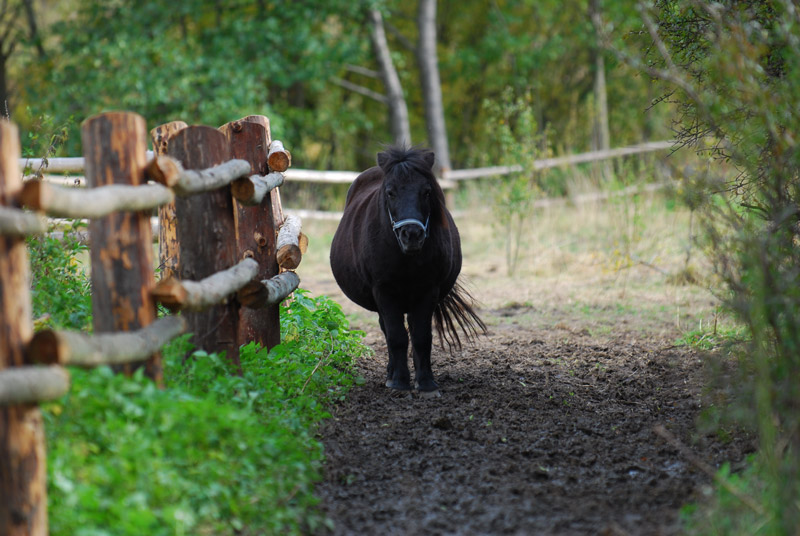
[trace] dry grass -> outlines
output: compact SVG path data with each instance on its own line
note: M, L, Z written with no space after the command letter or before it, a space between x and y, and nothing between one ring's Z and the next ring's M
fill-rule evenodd
M480 195L462 195L456 207L456 222L461 232L464 255L463 275L489 323L509 322L586 334L598 340L609 340L621 336L671 338L715 321L717 302L705 286L710 269L695 246L690 245L690 212L661 192L594 202L553 206L534 210L526 224L517 272L509 276L506 271L504 234L492 224L492 212L480 209ZM305 221L303 230L310 238L309 250L298 271L302 286L315 294L327 294L342 304L356 326L367 328L375 325L374 314L364 311L344 297L333 280L328 263L328 253L336 222ZM691 248L691 263L686 264L687 248ZM693 282L681 276L693 273Z

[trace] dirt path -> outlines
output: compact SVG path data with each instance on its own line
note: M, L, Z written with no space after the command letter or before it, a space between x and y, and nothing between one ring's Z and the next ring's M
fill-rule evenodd
M322 507L335 524L334 535L391 534L471 535L518 534L522 535L673 534L679 532L679 508L702 494L710 479L652 430L659 423L710 465L741 460L753 445L738 438L724 443L699 433L696 423L704 405L702 359L691 349L674 345L682 333L718 323L715 301L702 288L671 284L665 274L679 272L686 257L679 237L685 236L686 215L662 210L659 199L646 199L639 210L649 215L637 245L638 256L659 264L659 271L646 264L620 264L615 231L622 228L606 205L593 213L584 207L537 215L537 230L515 277L504 276L496 249L488 251L489 227L459 221L467 241L464 273L481 305L481 315L490 327L489 335L456 356L434 352L434 372L441 387L441 399L397 397L384 386L387 349L373 317L346 300L329 275L325 249L305 267L300 279L313 293L330 295L344 306L354 326L367 332L366 341L376 353L358 364L367 383L355 389L321 431L327 458L324 481L317 487ZM330 228L314 229L323 245L333 232Z
M737 443L720 444L708 437L695 437L695 421L701 405L700 360L689 351L673 347L668 340L632 341L628 336L600 345L585 333L531 329L501 322L476 346L453 358L440 352L433 357L443 397L434 400L395 396L383 386L386 348L378 333L371 331L367 338L376 356L359 364L367 383L355 391L321 432L327 453L326 480L317 488L324 509L335 523L335 534L675 534L678 529L678 510L709 480L652 430L660 423L712 464L741 458L745 445ZM507 318L521 312L517 307L489 312L492 317Z

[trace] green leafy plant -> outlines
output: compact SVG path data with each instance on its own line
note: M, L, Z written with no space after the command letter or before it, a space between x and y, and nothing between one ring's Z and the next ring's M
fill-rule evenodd
M800 385L800 290L798 283L800 260L800 167L800 123L797 112L800 101L796 88L800 82L800 17L796 4L787 0L760 0L752 2L703 2L699 0L658 0L654 6L640 5L641 23L628 34L635 40L646 36L650 57L619 54L667 85L667 97L678 102L682 119L677 137L713 159L721 159L730 165L717 173L698 177L697 185L687 185L689 207L696 207L703 229L702 242L712 256L717 274L726 287L720 292L747 332L747 342L737 354L737 374L730 374L729 389L736 395L728 410L731 419L757 433L760 449L753 463L754 471L743 473L755 503L743 499L734 510L723 501L709 506L732 518L726 524L700 526L699 534L796 534L800 521ZM754 525L745 521L754 515L759 518ZM712 520L717 514L700 508Z
M352 361L369 350L361 344L361 333L350 330L340 307L325 297L313 298L300 290L282 309L283 342L269 352L252 344L241 348L242 376L235 375L228 360L198 351L187 358L188 335L175 340L164 350L166 388L160 391L140 372L129 378L104 368L91 371L72 370L72 391L62 399L43 406L47 434L51 533L58 534L93 535L252 534L300 534L318 532L328 522L314 507L313 485L319 478L324 451L314 435L317 422L327 417L331 403L341 398L356 381Z
M27 243L31 267L31 296L34 319L37 327L66 328L78 330L90 329L92 310L90 281L80 260L86 258L88 247L81 242L78 233L85 229L85 224L76 221L66 224L49 226L47 235L28 237Z
M506 88L501 101L485 100L484 106L495 134L495 142L500 155L500 162L505 165L514 166L521 166L521 171L513 173L494 182L492 187L494 220L502 233L506 242L505 252L507 273L512 276L516 270L521 248L525 245L524 236L531 213L533 201L542 189L533 172L533 163L540 153L539 146L543 137L538 131L533 109L531 95L515 96L510 88Z

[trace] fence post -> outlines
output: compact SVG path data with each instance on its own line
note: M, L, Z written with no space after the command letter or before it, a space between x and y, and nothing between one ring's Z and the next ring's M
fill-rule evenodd
M198 281L221 271L230 268L237 263L232 196L230 185L213 191L176 198L177 235L180 250L179 279ZM189 333L193 333L192 341L195 346L210 352L225 352L228 359L239 369L240 364L237 340L238 304L235 299L201 312L186 311L181 314L187 319ZM219 130L206 126L189 126L175 134L169 141L168 154L180 161L185 170L204 169L223 163L231 158L227 138Z
M46 463L43 420L37 405L18 405L14 406L0 406L0 534L14 536L47 534ZM24 349L32 336L33 330L30 294L30 278L25 239L0 235L0 370L26 364ZM22 187L22 176L19 167L20 145L16 126L4 120L0 120L0 206L18 206L17 199Z
M90 221L93 324L96 333L135 330L147 326L156 319L156 305L150 293L155 284L153 265L152 236L149 211L136 212L119 212ZM146 165L147 133L145 120L139 115L128 112L109 112L92 117L84 121L81 129L87 186L94 187L115 184L141 185L146 182L144 171ZM162 381L161 354L157 353L146 362L146 373L160 385ZM120 367L127 374L140 365L133 364Z
M268 194L259 206L243 206L234 200L234 211L236 246L236 255L238 260L248 257L255 259L259 266L258 280L269 279L278 274L278 266L276 258L276 233L274 223L272 196ZM231 157L246 160L251 164L251 173L265 176L268 172L267 157L270 141L269 119L264 116L249 116L221 126L219 130L225 134L228 140L231 152ZM261 309L240 308L237 340L239 345L254 341L266 348L271 348L280 343L279 305Z
M160 207L158 212L159 226L159 265L161 269L161 279L165 280L170 277L177 275L179 263L179 245L177 239L177 227L175 205L174 201ZM182 121L173 121L153 128L150 132L154 155L166 155L170 138L189 125Z

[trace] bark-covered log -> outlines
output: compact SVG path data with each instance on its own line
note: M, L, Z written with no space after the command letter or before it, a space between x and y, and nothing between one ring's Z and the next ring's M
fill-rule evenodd
M0 206L0 235L19 238L36 234L43 234L47 229L47 220L40 215L35 214L23 211L19 209Z
M265 176L254 175L250 177L242 178L238 179L231 184L232 194L239 203L244 206L253 206L260 205L264 199L273 189L281 186L284 181L283 173L273 172Z
M256 204L249 205L238 198L235 207L236 244L238 258L250 257L258 262L259 270L255 280L268 279L279 273L275 252L276 228L274 224L274 212L273 195L277 195L277 189L273 188L268 197L263 196ZM253 172L263 176L268 173L267 150L270 144L269 131L269 119L263 116L249 116L219 128L229 140L231 156L249 161ZM239 346L254 341L263 347L270 348L280 343L279 309L276 307L255 311L240 307L237 337ZM236 193L238 187L235 182L232 186L232 192ZM261 179L255 178L255 185L260 185Z
M42 416L36 405L19 405L15 406L0 406L0 534L17 536L47 534L46 462ZM33 333L28 257L24 237L0 235L0 371L13 367L21 367L27 364L24 350ZM0 120L0 206L17 207L22 184L19 166L20 147L17 127L4 120Z
M56 399L62 396L69 390L70 380L68 372L61 366L51 365L43 367L34 366L14 367L0 370L0 406L6 406L32 404ZM5 532L2 534L12 534L12 532Z
M276 248L277 246L277 260L279 265L282 269L291 270L295 270L302 260L302 253L299 245L302 223L299 217L292 215L288 215L285 219L278 234Z
M178 241L180 249L180 263L177 277L184 281L198 281L235 265L240 259L236 257L233 203L229 186L212 191L176 199ZM211 352L224 352L236 367L239 361L236 333L239 306L234 300L228 303L200 312L187 311L184 315L189 325L187 331L193 333L192 342L195 347ZM191 126L177 133L170 141L168 154L177 159L185 169L205 169L230 160L230 152L226 138L216 129L205 126Z
M243 288L237 294L237 298L242 305L247 308L256 309L273 306L277 305L292 293L299 285L300 281L299 276L294 272L288 271L280 274L268 280L257 281L251 282Z
M284 148L283 143L279 140L274 140L269 144L268 163L270 171L285 172L291 165L291 155L289 151Z
M153 291L154 298L172 311L180 310L198 311L226 302L227 298L236 292L257 276L259 268L258 263L251 258L246 258L230 269L217 273L198 282L173 279L160 282Z
M161 269L161 279L169 278L178 273L179 257L179 245L177 239L177 227L175 202L174 201L159 207L158 216L159 225L158 232L159 254L159 265ZM172 164L173 170L172 175L176 177L179 173L175 161L166 155L171 137L189 125L182 121L172 121L153 128L150 133L154 153L154 157L147 169L147 173L156 173L151 166L155 165L161 172L162 176L169 174L165 169ZM175 183L165 178L163 184L170 186ZM162 158L169 160L159 168Z
M118 365L142 360L159 351L168 342L186 330L186 320L178 316L169 316L160 319L137 331L91 335L78 332L45 330L36 333L28 347L29 358L36 363L48 364L71 365L90 367L105 365Z
M160 161L161 172L150 176L155 180L161 180L172 182L171 186L177 195L186 196L218 189L226 186L238 178L245 177L250 174L250 164L246 161L239 159L233 159L205 169L193 170L184 169L180 162L174 159L172 163L180 169L175 177L175 171L166 171L166 165Z
M22 193L22 204L30 209L41 211L52 217L98 219L118 211L149 211L174 200L174 195L170 189L160 185L148 185L132 186L119 184L85 189L62 187L38 180L25 182Z
M100 333L138 330L156 320L156 306L149 293L154 284L152 236L149 210L136 212L117 212L89 222L91 241L91 273L94 333ZM140 187L145 184L147 133L145 120L139 115L126 112L114 112L97 115L84 121L81 129L87 182L90 188L120 184ZM146 364L146 373L160 385L162 378L160 354L155 354ZM136 365L125 365L122 370L130 374Z

